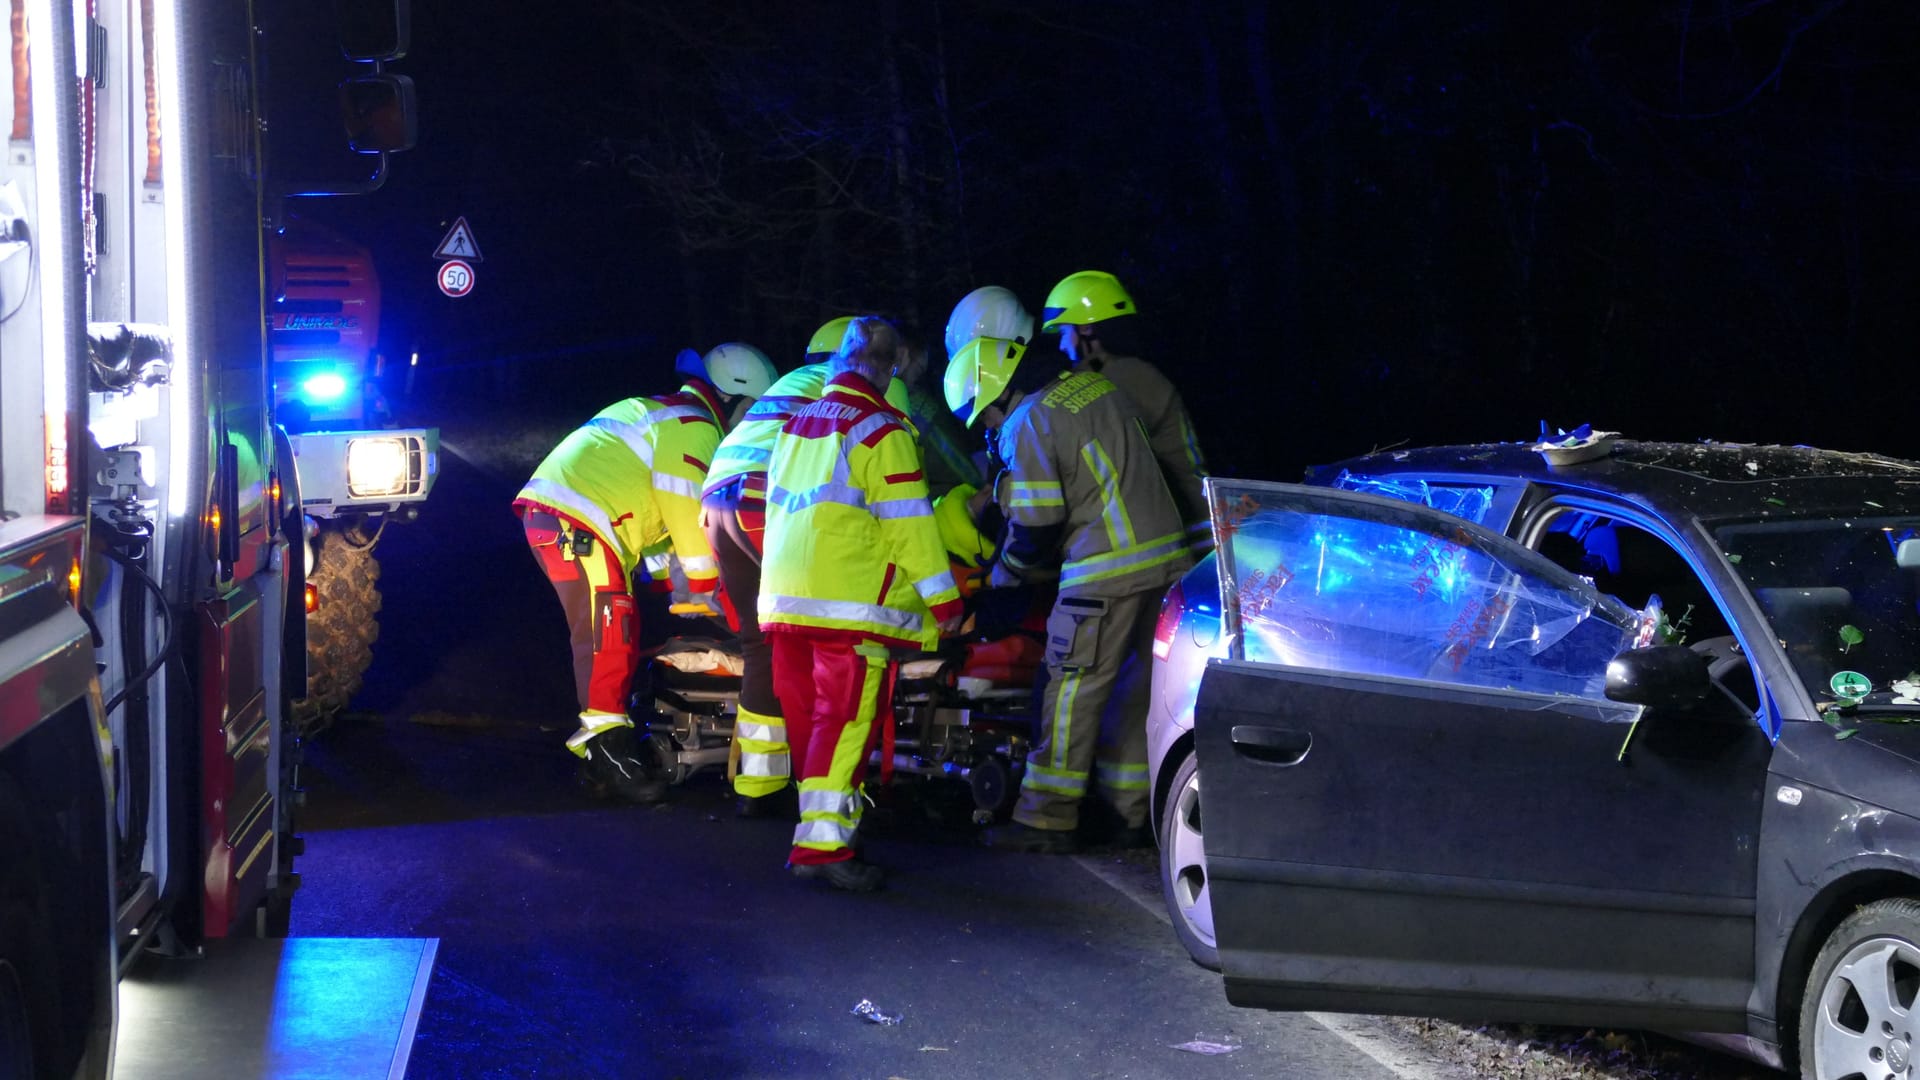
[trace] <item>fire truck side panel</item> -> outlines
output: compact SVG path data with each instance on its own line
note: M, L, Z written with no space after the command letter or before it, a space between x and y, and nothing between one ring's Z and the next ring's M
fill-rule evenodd
M0 524L0 706L0 956L22 981L34 1036L34 1053L67 1076L90 1050L95 1054L111 1035L113 1018L112 840L98 698L94 692L91 635L72 603L68 577L79 556L83 524L79 519L25 517Z
M216 937L251 930L240 922L265 899L273 863L270 847L275 838L274 774L266 670L269 658L260 647L269 611L253 584L203 608L200 630L202 645L201 711L202 783L207 798L201 819L203 849L207 852L204 881L207 936Z

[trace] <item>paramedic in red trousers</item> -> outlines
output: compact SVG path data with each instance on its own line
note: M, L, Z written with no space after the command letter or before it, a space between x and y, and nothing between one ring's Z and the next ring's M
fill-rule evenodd
M760 631L757 601L760 589L768 463L774 442L788 418L826 392L830 361L854 318L845 315L823 324L809 340L805 365L780 377L723 438L708 469L702 495L702 524L717 561L725 598L727 622L739 635L743 667L733 739L732 784L737 797L736 812L744 818L791 813L790 807L776 805L782 792L790 790L791 765L784 719L773 685L771 644ZM895 383L886 390L888 402L904 413L907 404L904 385Z
M718 584L717 565L699 522L701 485L728 416L741 399L765 393L776 373L765 355L748 344L730 343L716 347L696 364L679 364L686 381L677 393L618 401L572 432L546 457L514 501L530 547L557 594L570 627L579 727L566 744L581 760L587 782L599 794L642 803L663 799L666 787L643 766L628 712L629 695L639 661L640 623L633 592L671 590L668 556L678 555L692 592L712 592Z
M963 608L934 519L918 447L904 419L883 397L904 354L900 332L885 319L864 316L853 321L831 362L825 396L797 411L778 435L769 461L765 550L758 615L772 642L775 689L786 719L801 812L788 862L794 873L852 891L869 891L882 885L883 870L859 858L851 846L861 815L860 785L875 734L891 720L890 651L932 649L941 633L957 629Z
M1191 564L1182 519L1143 429L1136 405L1101 373L1047 362L1016 342L983 336L964 347L951 362L945 378L946 399L962 421L991 429L1009 473L1002 499L1008 530L989 580L994 587L1058 580L1058 595L1047 621L1042 731L1028 758L1012 823L989 831L990 843L1018 850L1065 853L1076 849L1089 787L1114 811L1122 847L1149 843L1146 718L1153 637L1160 598Z
M1192 423L1179 393L1166 376L1139 356L1144 350L1137 307L1115 275L1099 271L1079 271L1061 280L1046 297L1041 330L1060 334L1060 347L1077 369L1103 374L1135 403L1184 523L1191 552L1198 558L1213 546L1210 516L1203 485L1207 470Z

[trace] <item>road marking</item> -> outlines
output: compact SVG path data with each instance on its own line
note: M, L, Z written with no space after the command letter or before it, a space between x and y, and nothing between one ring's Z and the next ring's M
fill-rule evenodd
M1311 1012L1302 1014L1402 1080L1449 1080L1460 1075L1458 1071L1432 1060L1423 1060L1405 1048L1401 1040L1382 1031L1377 1021L1365 1016ZM1110 868L1111 861L1085 855L1073 855L1071 860L1100 881L1134 902L1171 929L1171 919L1163 904L1151 901L1134 889L1127 880Z

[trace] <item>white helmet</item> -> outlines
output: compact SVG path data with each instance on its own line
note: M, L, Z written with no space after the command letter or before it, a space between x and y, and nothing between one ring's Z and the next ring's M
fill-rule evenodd
M1034 339L1034 317L1024 308L1011 290L998 286L984 286L971 291L956 305L946 327L945 344L950 358L959 353L967 344L978 338L987 337L1027 344Z
M704 356L704 367L707 380L723 395L758 398L765 393L777 377L777 371L767 356L758 348L742 342L728 342L715 347Z

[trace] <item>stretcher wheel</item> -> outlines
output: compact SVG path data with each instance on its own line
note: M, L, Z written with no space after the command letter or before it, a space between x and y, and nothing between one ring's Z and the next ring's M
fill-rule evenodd
M680 760L677 747L670 735L655 732L646 736L645 741L650 758L648 763L659 778L674 786L687 779L688 771Z
M1011 811L1018 794L1019 782L1010 762L1000 755L991 755L981 759L968 771L968 780L976 807L976 822L983 814L993 818L998 818Z

